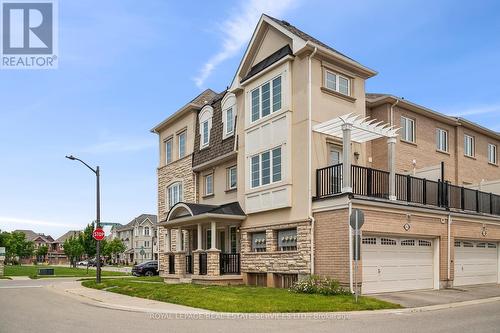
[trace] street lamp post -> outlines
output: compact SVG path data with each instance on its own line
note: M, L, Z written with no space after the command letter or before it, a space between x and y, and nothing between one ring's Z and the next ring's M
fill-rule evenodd
M80 162L92 171L96 176L96 228L100 228L100 170L98 165L95 169L91 167L86 163L80 159L70 155L65 157L71 160L75 160ZM97 240L96 249L96 283L101 283L101 273L100 250L100 241Z

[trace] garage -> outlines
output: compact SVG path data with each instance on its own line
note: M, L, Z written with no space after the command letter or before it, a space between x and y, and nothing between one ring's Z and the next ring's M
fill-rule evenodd
M497 243L489 242L456 240L455 242L454 283L455 286L479 284L496 283L498 282L498 254Z
M422 289L432 289L434 286L434 261L435 259L433 241L428 239L387 237L383 236L364 236L362 239L361 257L362 261L362 291L364 294Z

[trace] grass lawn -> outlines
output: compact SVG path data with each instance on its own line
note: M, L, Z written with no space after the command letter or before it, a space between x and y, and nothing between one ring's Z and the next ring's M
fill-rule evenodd
M223 312L261 313L280 312L322 312L368 310L400 308L399 305L368 297L360 297L356 304L353 296L329 296L293 293L285 289L242 286L206 286L191 284L180 284L146 283L147 279L142 278L138 280L132 279L112 279L104 280L101 284L97 284L92 280L82 282L82 286L98 289L105 289L111 292L154 300ZM153 277L151 281L160 280Z
M87 274L87 268L76 268L56 266L37 266L33 265L29 266L15 265L9 265L4 267L4 276L27 276L40 278L47 277L94 277L96 273L96 270L89 269ZM38 270L38 269L42 268L54 268L54 276L37 276ZM121 276L128 274L121 272L101 271L102 276Z

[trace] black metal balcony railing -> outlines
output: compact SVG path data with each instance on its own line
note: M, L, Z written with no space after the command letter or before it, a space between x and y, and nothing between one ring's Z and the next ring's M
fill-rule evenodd
M203 252L201 253L199 253L199 274L202 275L207 275L207 253Z
M189 274L193 274L193 259L192 255L186 255L186 273Z
M175 274L175 255L173 254L169 254L169 274Z
M412 203L474 212L496 215L500 215L500 196L495 194L449 184L449 182L435 181L414 177L409 175L395 174L395 195L397 200ZM351 171L352 186L353 194L388 199L389 197L389 172L360 166L353 165ZM327 197L342 193L342 163L316 170L316 199Z
M238 253L234 253L230 254L226 253L221 253L220 256L220 274L240 274L240 254Z

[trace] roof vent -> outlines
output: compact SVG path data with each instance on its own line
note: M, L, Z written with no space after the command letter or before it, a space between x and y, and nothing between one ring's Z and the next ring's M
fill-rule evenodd
M292 25L288 22L284 20L282 20L282 23L287 26L291 26Z

